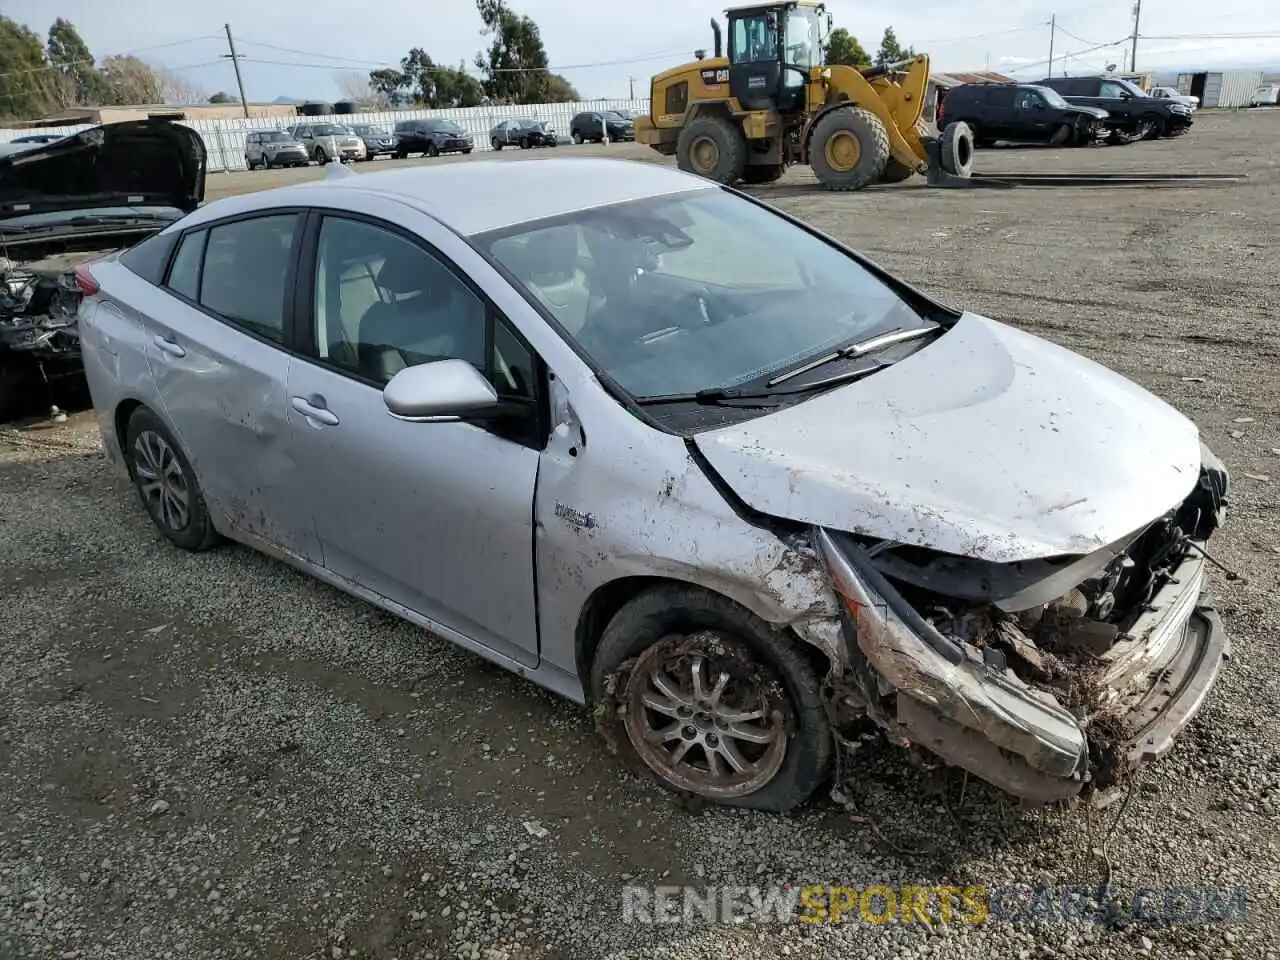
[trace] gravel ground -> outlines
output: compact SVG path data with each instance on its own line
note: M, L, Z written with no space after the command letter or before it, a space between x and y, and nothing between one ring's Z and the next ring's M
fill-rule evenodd
M109 474L88 414L42 429L0 428L0 582L7 604L0 631L0 957L160 958L801 957L1276 957L1280 797L1278 634L1280 383L1272 320L1280 293L1280 111L1205 116L1179 141L1082 151L998 150L980 154L979 168L1246 171L1250 180L1232 186L940 192L909 183L846 197L823 193L797 171L761 195L846 239L932 293L1068 345L1136 379L1194 418L1235 475L1232 517L1217 543L1218 558L1245 579L1215 583L1236 652L1204 710L1170 757L1149 769L1112 834L1115 811L1023 811L975 784L918 770L894 750L869 742L856 757L852 813L823 798L792 817L686 809L617 768L578 709L410 627L240 547L190 557L164 546L129 491ZM635 925L622 921L625 884L1090 885L1104 878L1104 851L1122 900L1140 886L1249 887L1247 917L1231 924L841 924ZM318 175L315 170L212 176L210 196ZM613 146L611 154L646 158L643 149ZM501 162L544 155L503 151Z

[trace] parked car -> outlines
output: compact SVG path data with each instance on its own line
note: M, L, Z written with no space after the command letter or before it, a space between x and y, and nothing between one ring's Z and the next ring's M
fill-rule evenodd
M246 136L245 160L249 171L261 167L268 169L274 166L289 167L305 166L309 162L308 149L289 133L282 130L249 132Z
M365 159L366 153L364 142L347 128L338 124L323 122L296 125L289 133L302 145L312 160L321 165L334 161L351 162Z
M1193 112L1198 109L1200 102L1199 97L1180 93L1176 88L1165 86L1155 86L1149 92L1149 96L1159 99L1166 99L1186 105Z
M1180 102L1148 96L1144 91L1126 80L1102 76L1088 77L1059 77L1043 79L1036 84L1056 90L1068 103L1097 107L1108 111L1105 123L1112 142L1128 142L1135 139L1153 139L1185 133L1193 125L1192 110Z
M870 722L1033 803L1099 795L1171 746L1220 672L1227 640L1206 590L1206 551L1223 516L1230 477L1187 418L1120 374L1020 329L938 302L831 238L759 201L674 168L592 157L523 164L462 164L344 176L214 201L118 259L90 267L80 316L86 367L106 451L133 483L160 534L182 550L206 550L225 536L267 552L589 707L601 731L625 759L674 791L734 805L782 811L804 801L832 772L835 738Z
M1046 143L1057 145L1084 145L1094 142L1108 115L1106 111L1095 107L1068 104L1054 89L1027 84L978 83L961 85L951 89L937 108L937 123L940 128L951 122L962 121L971 127L978 147L988 147L999 141Z
M402 159L413 153L417 153L432 157L450 153L470 154L474 148L474 138L455 122L447 119L417 119L397 122L395 128L395 157Z
M1267 83L1257 87L1251 97L1250 105L1254 107L1280 105L1280 83Z
M587 142L602 142L606 128L610 141L634 141L635 137L633 121L614 111L585 111L577 114L572 118L569 132L574 144L581 144Z
M78 268L152 235L198 207L204 196L206 148L198 133L184 125L156 120L139 120L99 126L48 142L9 143L0 150L0 345L0 422L50 409L54 388L80 397L85 393L75 315L83 292L93 286Z
M366 159L372 160L380 156L394 156L396 151L396 141L394 135L384 128L369 124L352 124L350 128L353 134L359 137L364 143L366 154Z
M523 149L545 146L554 147L559 143L553 128L546 122L531 118L502 120L490 130L490 143L496 151L506 146L517 146Z

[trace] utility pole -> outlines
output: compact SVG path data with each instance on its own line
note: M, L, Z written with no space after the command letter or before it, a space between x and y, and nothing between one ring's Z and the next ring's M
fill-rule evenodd
M1051 33L1049 50L1048 77L1052 79L1054 52L1054 45L1056 30L1056 13L1051 18L1050 25L1051 29Z
M1133 15L1134 21L1129 69L1131 73L1136 72L1136 50L1139 32L1139 26L1141 7L1141 0L1135 0L1133 8Z
M225 58L229 58L233 65L244 118L250 118L238 61L239 58L235 50L231 29L229 23L224 25L230 53L222 56Z
M634 100L634 77L628 77L629 87L629 99Z

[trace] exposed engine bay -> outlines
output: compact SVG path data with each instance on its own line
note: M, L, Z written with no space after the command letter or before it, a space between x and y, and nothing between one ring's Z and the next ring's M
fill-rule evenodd
M1070 799L1084 789L1097 793L1119 785L1140 763L1163 753L1198 705L1225 653L1225 636L1204 618L1217 618L1204 594L1207 540L1225 518L1229 474L1207 448L1198 483L1182 504L1126 537L1088 555L1010 564L992 564L881 540L839 547L849 564L832 575L849 608L858 650L852 650L856 692L851 700L900 744L919 746L1033 803Z
M79 338L75 328L76 313L81 299L81 292L74 275L75 268L102 255L100 251L65 254L25 263L0 257L0 349L27 352L36 359L50 359L79 355Z

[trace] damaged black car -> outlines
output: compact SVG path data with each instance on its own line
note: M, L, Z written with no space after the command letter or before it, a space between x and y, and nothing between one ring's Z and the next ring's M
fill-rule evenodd
M207 151L200 134L188 127L162 120L139 120L97 126L48 143L16 142L0 146L0 423L51 407L57 394L85 397L76 318L81 297L96 286L82 266L117 254L199 207L204 197Z

